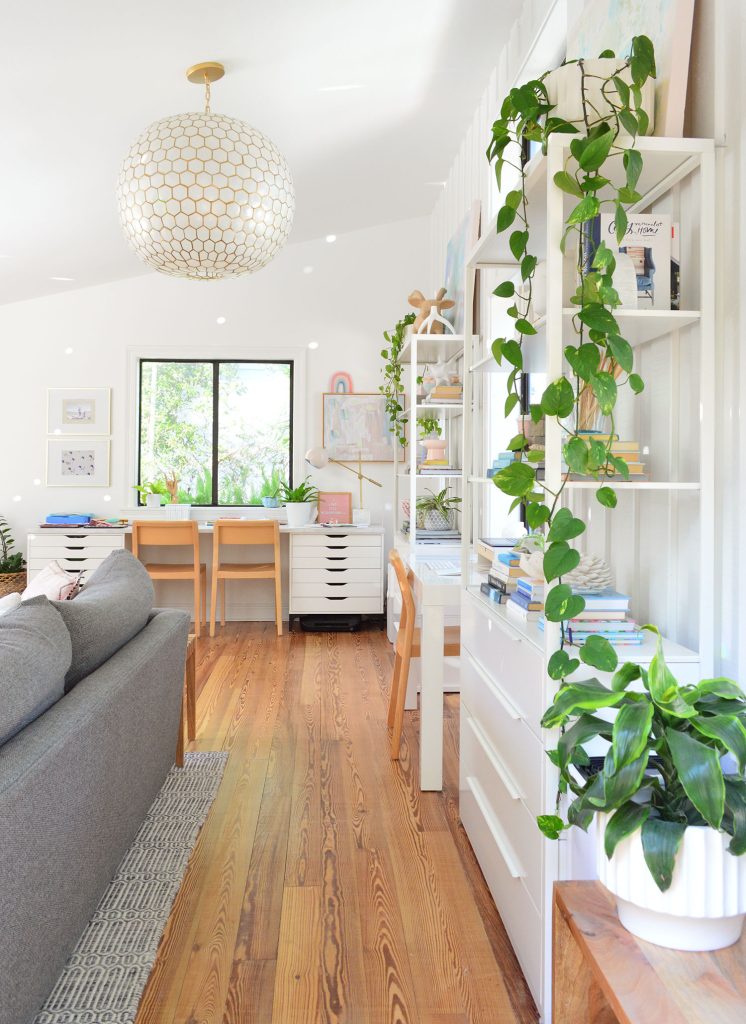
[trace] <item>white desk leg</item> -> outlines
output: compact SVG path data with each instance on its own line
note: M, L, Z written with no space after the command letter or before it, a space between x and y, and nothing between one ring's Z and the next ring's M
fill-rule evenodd
M421 704L420 727L420 789L425 790L441 790L443 765L443 679L444 607L423 604L421 608L422 616L421 649Z

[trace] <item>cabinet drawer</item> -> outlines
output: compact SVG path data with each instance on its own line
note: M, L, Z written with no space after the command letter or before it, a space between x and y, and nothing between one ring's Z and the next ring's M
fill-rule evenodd
M297 583L320 583L341 581L348 582L361 582L381 584L382 575L380 568L351 568L339 567L313 568L296 568L294 564L291 570L291 584L294 588Z
M94 571L105 561L103 557L93 558L67 559L58 557L56 560L61 567L67 571L74 572L86 570L86 578L89 579ZM29 558L28 565L29 578L32 578L49 564L50 559L45 559Z
M307 583L292 582L292 593L294 597L369 597L380 598L380 582L345 582L323 583L317 582Z
M381 572L380 553L374 554L357 554L351 555L342 552L338 553L305 555L293 554L292 570L304 568L318 569L325 568L371 568Z
M464 776L460 793L460 817L535 1000L540 1008L542 1003L542 956L544 941L542 916L534 905L520 878L513 877L498 845L503 839L504 829L497 827L482 785L474 776Z
M503 624L494 618L467 595L462 602L461 642L478 664L485 668L489 665L489 675L519 711L521 716L535 735L540 736L540 722L543 712L543 688L544 670L542 655L529 641L512 632L507 624Z
M297 534L292 535L293 546L296 550L314 548L320 546L333 546L342 545L350 547L370 547L375 548L380 552L382 545L382 537L375 535L344 532L335 533L306 535Z
M535 814L543 813L542 788L545 756L541 742L528 728L517 705L505 693L486 667L480 664L467 649L462 647L461 666L461 691L464 704L497 753L530 811Z
M67 558L86 558L91 557L101 559L106 558L113 549L107 549L99 547L85 545L81 542L80 544L75 544L48 546L30 546L28 551L29 557L37 560L42 559L49 561Z
M315 613L336 614L359 613L367 613L376 614L381 612L383 603L381 597L301 597L296 599L294 594L291 598L291 613L296 614Z
M495 842L511 874L519 878L537 910L541 907L543 895L542 880L542 859L544 839L533 816L522 802L518 785L507 769L502 758L466 705L462 703L460 735L460 786L468 786L468 779L476 780L485 796L484 812L496 836Z
M102 531L101 533L64 532L56 530L47 530L28 538L29 550L33 549L37 546L42 547L53 547L57 548L72 545L83 545L90 547L111 550L124 547L124 535L120 533L111 533Z

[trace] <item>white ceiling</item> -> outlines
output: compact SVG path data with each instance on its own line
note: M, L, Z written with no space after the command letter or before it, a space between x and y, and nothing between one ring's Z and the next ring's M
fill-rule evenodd
M114 189L119 167L132 139L151 122L166 115L202 108L202 92L183 77L186 67L203 59L225 63L228 75L213 87L213 109L247 120L270 136L285 154L296 182L297 204L292 243L429 213L521 0L202 0L108 0L4 0L0 23L0 124L0 302L5 303L148 272L127 246L118 223ZM73 282L52 282L53 275L74 278Z

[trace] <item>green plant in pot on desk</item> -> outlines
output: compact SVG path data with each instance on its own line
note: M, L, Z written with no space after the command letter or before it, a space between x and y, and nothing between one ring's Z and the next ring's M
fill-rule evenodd
M14 550L15 543L6 519L0 515L0 597L15 593L22 593L26 586L25 560L22 553Z
M293 488L286 481L279 486L279 496L287 511L288 526L296 529L312 522L314 506L318 500L318 489L309 482L309 476L297 486Z
M436 493L428 490L426 494L418 498L416 504L416 525L418 529L437 531L448 531L454 529L455 519L455 514L461 502L461 497L448 496L448 487Z
M169 491L164 481L154 481L135 486L135 490L144 498L145 507L152 508L159 508L170 500Z

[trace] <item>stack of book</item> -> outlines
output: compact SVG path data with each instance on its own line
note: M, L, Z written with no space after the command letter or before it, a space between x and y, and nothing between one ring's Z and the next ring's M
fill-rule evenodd
M489 571L487 582L482 584L480 588L483 593L497 603L505 604L516 590L519 579L525 575L520 568L520 560L518 552L512 551L496 551L492 566Z
M609 588L600 592L586 593L581 590L574 591L585 599L585 609L576 617L566 623L568 639L572 644L581 645L592 636L600 635L616 646L640 645L642 641L642 632L636 622L629 618L629 597ZM539 621L540 628L544 628L543 616Z
M618 435L611 435L595 431L584 431L579 433L580 437L587 441L595 440L607 445L611 439L611 454L621 458L626 462L630 476L640 479L645 477L645 464L640 461L640 445L638 441L620 439ZM623 478L621 472L617 471L611 475L617 478Z
M510 595L506 609L511 615L524 622L537 620L543 611L544 603L544 579L533 579L525 577L518 578L515 591Z
M462 384L437 384L431 391L425 400L423 404L461 404L463 397L463 388Z
M502 452L494 459L491 467L487 469L486 474L487 478L492 478L496 473L512 464L515 459L515 453L511 451Z
M451 464L449 460L445 459L426 459L418 464L418 473L437 476L440 475L461 472L458 468Z

